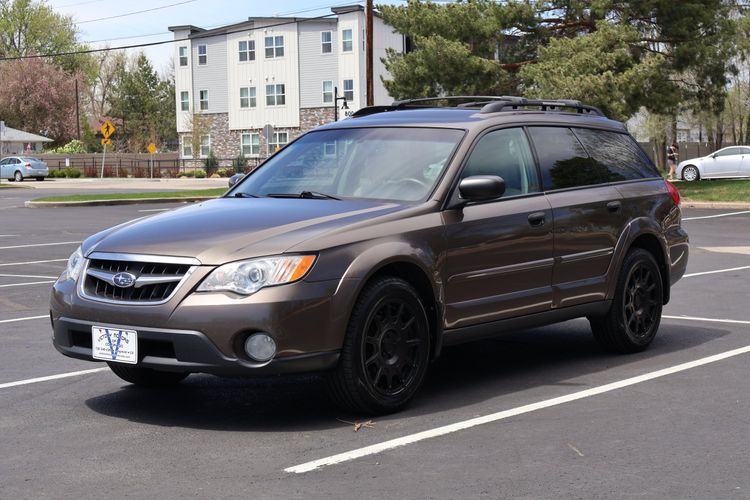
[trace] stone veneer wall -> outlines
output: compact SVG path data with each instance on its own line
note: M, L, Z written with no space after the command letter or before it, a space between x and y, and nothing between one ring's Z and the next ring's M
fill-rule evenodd
M228 123L228 114L224 113L217 114L206 114L202 116L210 121L208 132L211 137L211 147L217 158L224 160L220 162L221 166L229 166L232 159L240 155L241 147L241 134L246 133L255 133L260 134L260 140L261 150L259 159L264 159L268 156L267 142L262 133L262 128L238 130L229 130ZM289 142L306 132L321 125L332 122L334 117L333 106L320 108L300 108L300 128L276 128L275 132L287 132ZM202 164L198 156L200 151L193 151L196 166ZM189 133L184 133L180 136L190 135ZM180 148L180 157L182 157L182 148Z

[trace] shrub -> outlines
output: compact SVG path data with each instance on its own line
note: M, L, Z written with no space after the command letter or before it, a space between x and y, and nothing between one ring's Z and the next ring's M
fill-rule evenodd
M208 156L204 161L204 166L205 174L210 177L212 175L218 170L219 162L213 151L214 150L210 150Z
M86 177L99 177L99 168L95 166L85 166L83 169L83 175Z
M65 174L64 170L60 169L50 169L49 172L49 177L52 178L64 178Z
M129 172L127 168L123 167L122 167L117 170L118 177L122 178L126 178L129 176Z
M202 170L196 170L194 174L194 177L197 178L205 178L206 176L206 172Z
M223 168L218 170L218 174L222 177L230 177L236 173L236 171L234 167L226 167L228 168Z
M236 173L245 173L247 168L248 162L244 156L240 154L236 158L232 160L232 169L235 171L228 175L230 176Z
M70 178L77 178L81 177L81 171L77 168L66 168L64 171L65 177Z
M195 171L191 170L187 170L185 171L181 171L179 175L181 177L186 177L191 178L195 176Z
M49 153L65 154L86 153L87 151L86 144L82 141L74 139L63 146L49 150Z

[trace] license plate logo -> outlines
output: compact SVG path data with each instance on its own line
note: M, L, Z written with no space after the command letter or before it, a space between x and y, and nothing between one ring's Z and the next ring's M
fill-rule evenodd
M138 360L137 332L132 330L127 330L115 328L92 326L92 358L108 361L136 364Z

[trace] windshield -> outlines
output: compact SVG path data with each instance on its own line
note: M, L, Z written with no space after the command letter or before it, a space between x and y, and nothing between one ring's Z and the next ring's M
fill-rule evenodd
M317 194L323 197L384 199L402 201L416 201L424 199L432 190L463 134L462 130L417 128L360 128L316 131L309 133L280 151L238 185L230 194L236 196L248 195L259 196Z
M30 157L26 156L27 157L20 157L21 160L27 162L37 162L41 161L39 159L34 157Z

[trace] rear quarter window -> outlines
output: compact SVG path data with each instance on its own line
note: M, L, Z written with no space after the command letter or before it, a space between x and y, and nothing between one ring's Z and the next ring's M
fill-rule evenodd
M659 175L641 148L628 134L592 129L574 128L574 132L590 156L598 166L606 168L609 176L609 182L615 182L647 178L658 177Z

